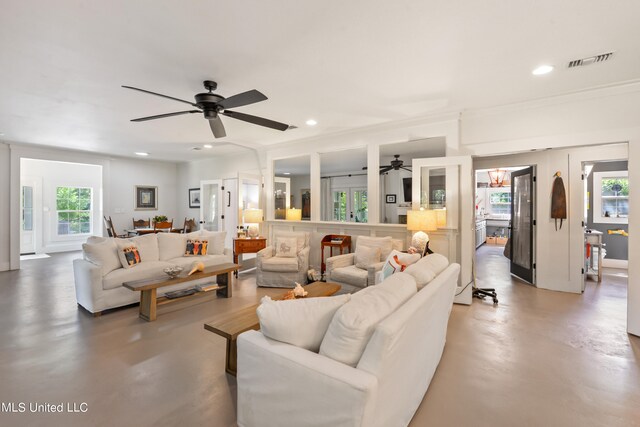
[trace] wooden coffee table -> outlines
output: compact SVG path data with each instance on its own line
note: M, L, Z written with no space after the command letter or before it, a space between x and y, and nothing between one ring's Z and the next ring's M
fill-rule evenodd
M237 338L239 334L248 330L259 330L260 326L256 310L259 304L255 304L231 313L221 314L209 322L204 324L205 329L227 339L225 371L235 377L237 370ZM315 282L303 287L308 293L306 298L315 297L331 296L340 290L341 286L335 283ZM287 294L284 292L279 296L272 298L279 301Z
M215 290L217 295L225 297L232 297L233 272L237 271L240 266L232 263L226 263L220 265L209 267L204 270L188 276L186 272L173 279L166 276L153 279L148 279L124 282L123 286L133 291L141 291L139 317L148 321L155 321L157 314L157 306L180 300L186 297L182 297L170 299L165 297L157 298L157 289L163 287L189 282L204 278L216 276L216 282L218 286ZM209 292L198 292L192 296L209 294Z

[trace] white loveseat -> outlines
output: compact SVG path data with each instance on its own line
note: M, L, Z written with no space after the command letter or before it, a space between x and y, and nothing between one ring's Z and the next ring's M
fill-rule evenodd
M164 276L163 269L172 266L180 266L187 270L196 261L202 261L206 267L232 262L232 251L224 247L225 232L216 232L198 231L190 234L166 233L150 234L129 239L116 239L108 237L90 237L83 247L83 258L74 260L73 265L77 303L91 313L97 314L105 310L131 304L139 301L140 294L123 287L122 282L160 277ZM139 250L141 262L137 265L127 269L123 268L118 257L118 242L122 242L128 240L136 244ZM184 256L187 239L208 240L208 254L201 256ZM166 292L195 286L194 281L158 289L158 297Z
M387 427L408 425L425 394L443 353L449 315L451 310L460 269L459 264L444 265L438 275L429 269L427 257L417 262L411 273L396 273L378 285L369 287L351 296L351 300L337 310L322 341L319 353L268 338L259 331L247 331L238 337L238 424L242 427L275 426L374 426ZM335 360L342 357L351 358L350 342L356 334L345 332L345 341L332 350L344 350L336 358L325 356L332 351L323 351L327 340L336 341L335 332L344 329L344 312L335 326L336 318L341 311L349 312L351 304L364 297L370 298L380 291L382 299L377 301L368 316L372 318L380 317L380 307L385 307L391 292L416 286L416 281L429 281L420 291L415 291L380 321L370 326L361 344L361 356L352 364ZM352 318L357 324L366 318L361 305Z

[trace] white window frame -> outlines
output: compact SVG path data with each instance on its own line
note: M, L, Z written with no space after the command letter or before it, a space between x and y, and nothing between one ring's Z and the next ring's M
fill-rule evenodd
M628 217L624 218L612 217L604 217L602 214L602 188L601 183L603 178L628 178L628 171L609 171L605 172L593 172L593 223L600 223L623 224L628 224Z

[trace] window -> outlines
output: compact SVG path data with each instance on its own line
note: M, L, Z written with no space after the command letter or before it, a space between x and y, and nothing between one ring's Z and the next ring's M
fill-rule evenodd
M489 203L490 205L489 212L493 214L511 214L511 192L502 190L503 191L494 191L490 193L489 198Z
M333 191L333 221L346 221L347 216L346 215L347 208L346 203L347 205L347 199L346 192L342 190Z
M593 195L594 199L593 208L593 223L628 223L629 195L628 171L615 171L613 172L593 172Z
M57 225L58 235L67 235L90 234L92 227L91 221L92 217L92 192L91 188L63 187L57 187L56 194Z

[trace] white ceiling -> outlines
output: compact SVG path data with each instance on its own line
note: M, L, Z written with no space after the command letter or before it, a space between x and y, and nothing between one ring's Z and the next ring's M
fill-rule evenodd
M153 1L3 0L0 21L2 95L0 99L0 131L2 140L58 146L128 156L135 151L149 151L154 159L187 160L218 154L233 147L194 152L189 148L213 141L206 121L197 114L140 123L129 123L130 118L183 110L184 104L120 88L124 83L188 100L202 89L201 80L212 79L220 83L218 92L225 97L254 88L266 94L270 100L237 110L299 126L283 133L226 118L227 141L266 145L439 112L463 110L540 98L640 78L640 24L640 2L633 0L610 2L587 0L438 1L328 0L312 2L291 0L249 1ZM615 50L612 61L574 70L565 68L569 60ZM530 70L544 62L557 67L549 76L533 77ZM314 128L305 127L305 121L313 116L320 123Z

